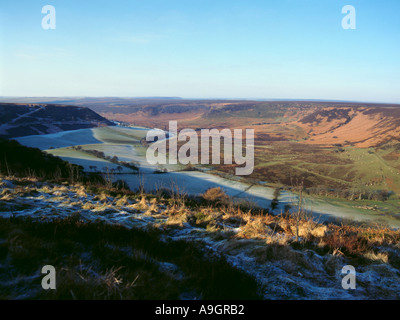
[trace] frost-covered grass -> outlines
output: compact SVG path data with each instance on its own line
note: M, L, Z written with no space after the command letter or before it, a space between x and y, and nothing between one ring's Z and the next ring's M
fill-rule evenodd
M265 299L400 299L400 232L388 228L356 225L320 224L304 216L299 219L289 215L271 215L266 212L238 206L228 201L217 206L205 199L189 197L177 191L160 190L158 194L135 193L102 185L58 184L9 177L0 182L0 255L2 298L79 299L174 299L187 298L208 299L257 298L258 294ZM43 292L40 287L40 268L45 264L52 264L58 269L59 289L53 292ZM357 270L357 289L349 292L341 287L342 267L351 264Z
M232 267L222 258L208 258L207 254L192 244L182 240L168 243L161 241L162 234L156 230L143 230L98 222L87 223L81 221L78 215L73 215L68 218L38 223L27 218L1 219L0 234L2 241L0 245L1 273L0 279L2 288L0 295L2 299L157 299L201 298L218 299L229 297L233 299L248 298L257 298L256 283L249 275ZM47 264L53 265L57 272L57 289L48 291L41 290L41 267Z
M146 137L147 130L135 130L134 128L112 127L98 127L100 128L83 129L59 132L54 134L36 135L17 138L15 139L22 144L32 147L38 148L42 150L54 149L80 145L97 144L109 143L114 144L126 144L137 143L144 137Z

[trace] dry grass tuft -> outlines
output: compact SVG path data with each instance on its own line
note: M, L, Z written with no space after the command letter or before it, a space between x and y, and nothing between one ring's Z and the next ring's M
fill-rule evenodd
M249 219L247 216L248 221L245 225L240 228L240 232L236 235L239 237L246 238L265 239L269 236L273 234L273 230L269 227L267 223L270 219L267 219L263 216L256 216Z
M76 196L84 198L87 198L87 195L85 191L85 187L83 186L79 186L75 192L76 194Z
M129 202L126 195L125 194L122 198L118 199L115 203L116 206L118 207L127 206L125 205L129 204Z
M145 198L144 194L139 202L132 205L130 205L127 207L132 208L141 211L147 210L149 208L148 205L146 201L146 196Z
M10 201L14 199L16 197L12 194L7 194L3 195L0 199L0 200L5 201Z
M302 220L297 223L290 225L290 230L293 235L299 234L297 235L307 240L311 240L313 238L321 238L325 236L328 230L328 228L324 225L319 225L316 223L310 220Z
M108 199L107 195L103 192L102 191L99 195L95 195L93 199L93 200L98 201L106 202Z
M202 198L208 202L212 203L213 204L222 204L228 201L229 197L226 194L221 187L216 187L214 188L210 188L205 191L202 195Z
M215 210L209 207L205 208L203 208L195 213L194 213L192 217L195 225L201 227L205 228L214 227L214 229L208 229L214 231L218 221L220 218L221 214Z
M147 215L151 215L156 214L159 212L158 202L157 204L157 199L155 198L153 198L150 202L151 205L150 206L146 212L143 214Z
M191 215L187 212L189 211L178 211L174 214L169 214L168 217L167 221L165 223L166 226L183 227L185 223L188 223Z
M375 262L388 263L389 261L389 256L387 252L381 252L375 253L374 251L370 251L366 253L363 256L368 259Z

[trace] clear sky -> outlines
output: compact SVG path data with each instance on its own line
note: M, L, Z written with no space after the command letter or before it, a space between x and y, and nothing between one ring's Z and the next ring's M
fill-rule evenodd
M0 0L0 96L178 96L186 98L230 98L323 99L388 102L400 102L400 0L132 0L128 1L26 0ZM342 7L350 4L356 8L356 30L342 29ZM56 8L56 30L42 29L42 7L49 4Z

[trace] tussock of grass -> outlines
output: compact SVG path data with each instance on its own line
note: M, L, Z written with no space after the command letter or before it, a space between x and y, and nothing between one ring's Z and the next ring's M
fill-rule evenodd
M273 230L267 225L265 217L258 216L251 219L243 226L238 234L238 237L248 238L252 238L265 239L273 233Z
M106 202L108 199L107 195L103 192L102 192L99 194L94 196L94 200L97 201Z
M150 202L151 205L150 206L148 209L145 213L145 215L151 215L155 214L159 212L159 208L158 206L157 199L155 198L153 198Z
M75 192L77 197L79 197L86 198L87 196L87 194L86 194L84 186L79 186Z
M130 206L131 208L141 211L147 210L149 207L146 200L145 196L142 196L140 201Z
M378 252L376 253L372 251L371 251L364 254L364 257L370 260L378 262L387 263L389 262L389 256L387 252Z
M115 202L115 204L117 207L121 207L124 206L129 205L129 203L128 199L126 195L125 195L119 199Z
M202 198L206 201L212 204L217 205L222 204L227 202L229 198L221 187L217 187L213 188L210 188L207 190L202 194Z
M173 227L183 227L185 226L183 225L189 221L189 217L187 213L188 212L175 212L174 214L170 214L169 213L168 218L165 224L166 227L172 226Z

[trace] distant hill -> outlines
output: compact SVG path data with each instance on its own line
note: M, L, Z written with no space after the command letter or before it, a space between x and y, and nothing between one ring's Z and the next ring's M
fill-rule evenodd
M211 100L178 100L130 99L120 100L109 98L110 99L70 102L76 105L83 105L111 120L121 121L147 127L167 128L169 120L178 120L178 128L255 128L257 138L269 136L272 141L297 140L304 144L331 145L354 145L358 147L375 147L387 144L396 144L400 142L400 104L363 103L332 101L267 101Z
M400 104L365 103L359 102L301 100L265 101L239 100L196 100L162 97L119 98L115 97L85 97L67 98L55 97L53 98L9 98L13 102L21 103L29 101L39 105L43 103L61 103L88 108L108 119L125 123L130 123L146 127L155 127L167 129L169 120L178 120L178 128L254 128L256 132L256 138L270 141L296 140L303 144L335 146L340 144L345 145L353 145L359 147L379 147L389 144L398 144L400 140ZM18 130L28 130L22 127Z
M133 101L101 103L98 101L85 105L108 119L134 123L141 126L167 128L169 120L178 120L178 128L254 128L256 132L256 138L265 138L268 134L271 141L284 140L297 140L304 144L329 145L353 145L364 148L382 146L388 144L398 144L400 140L400 104L388 104L314 101L239 101L217 100L188 100L162 101L151 100L138 103Z
M0 137L5 138L12 138L30 135L36 135L52 133L63 131L114 125L114 123L104 118L92 110L84 107L60 105L48 104L27 104L5 103L0 103Z

